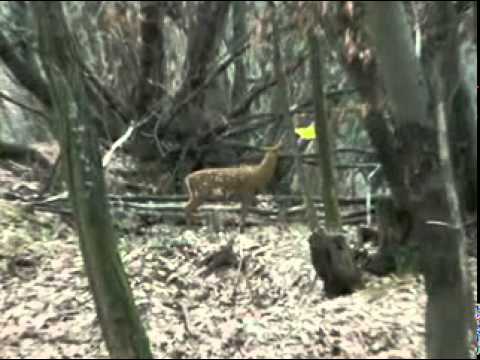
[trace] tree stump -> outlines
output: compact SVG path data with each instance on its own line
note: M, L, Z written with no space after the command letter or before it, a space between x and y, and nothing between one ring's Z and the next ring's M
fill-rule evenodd
M324 288L327 297L332 297L349 294L361 286L361 273L354 263L351 249L347 245L345 238L342 234L328 234L322 230L311 234L308 240L310 245L311 260L317 274L324 282Z

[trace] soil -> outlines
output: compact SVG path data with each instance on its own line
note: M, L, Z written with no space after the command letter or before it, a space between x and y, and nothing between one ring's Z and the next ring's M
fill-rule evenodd
M401 276L369 277L366 288L348 296L327 300L323 294L321 281L315 281L308 251L308 228L302 224L270 224L248 227L242 235L235 226L214 233L209 226L191 228L145 218L134 211L124 211L115 218L121 257L126 268L137 306L149 336L155 358L426 358L424 318L426 298L423 281L420 275L409 274ZM66 214L39 211L21 207L9 200L0 200L0 358L108 358L85 274L77 236ZM8 167L0 164L0 189L4 194L13 191L35 191L40 185L28 175L28 169ZM216 262L212 268L210 258L228 244L232 245L232 261ZM468 261L476 296L477 272L477 259L472 256Z

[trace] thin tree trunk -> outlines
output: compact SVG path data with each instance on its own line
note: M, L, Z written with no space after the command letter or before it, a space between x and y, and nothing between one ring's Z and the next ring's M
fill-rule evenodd
M337 197L337 192L334 174L334 157L332 151L332 145L330 123L325 110L325 105L323 87L323 76L322 72L323 60L322 54L319 47L319 40L311 28L308 34L308 40L311 52L310 56L311 64L311 73L313 94L312 95L315 111L315 122L316 138L319 166L321 168L322 184L322 193L325 204L326 225L327 229L334 231L339 231L341 227L341 220Z
M237 1L232 4L233 12L233 39L231 47L233 52L242 42L244 42L247 35L246 24L246 18L247 4L242 1ZM235 70L232 88L231 103L232 104L231 109L237 108L235 107L239 105L241 99L246 95L247 91L246 67L244 61L244 57L238 56L235 61ZM246 112L243 116L248 116L248 112Z
M140 54L140 75L136 89L136 111L139 117L144 116L152 101L159 102L165 91L162 86L164 86L164 79L165 61L163 27L164 8L164 3L152 3L148 1L142 1L141 4L142 21L141 26L141 36L142 38Z
M60 2L42 2L32 4L39 38L39 45L42 62L49 84L49 93L51 94L55 134L62 148L63 161L70 198L78 226L80 245L85 267L107 348L113 358L152 358L149 342L134 305L134 301L122 263L117 250L117 242L106 196L105 183L102 172L98 141L91 114L88 109L87 92L82 70L75 59L80 56L75 40L69 33Z
M273 41L274 53L274 69L275 75L279 82L279 93L280 98L278 112L283 121L289 121L289 109L288 86L284 70L282 57L280 49L280 36L276 16L276 11L274 5L269 2L270 7L272 11ZM294 130L295 124L293 119L291 119L291 124L288 128L289 140L289 144L294 156L294 167L299 179L307 211L307 218L309 227L312 232L318 227L318 222L312 200L312 195L308 193L308 188L306 185L305 175L296 144L296 140Z

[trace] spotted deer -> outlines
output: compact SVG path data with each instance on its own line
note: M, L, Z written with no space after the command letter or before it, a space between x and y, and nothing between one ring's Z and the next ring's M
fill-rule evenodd
M279 156L279 150L283 142L279 140L279 143L274 146L264 148L266 152L261 162L256 165L243 165L238 167L224 168L216 168L204 169L191 173L186 177L185 182L188 193L189 199L185 207L187 223L191 224L193 219L193 212L210 196L219 192L224 196L235 195L239 197L241 204L241 214L240 231L243 231L248 208L252 202L256 191L263 188L272 178L275 172Z

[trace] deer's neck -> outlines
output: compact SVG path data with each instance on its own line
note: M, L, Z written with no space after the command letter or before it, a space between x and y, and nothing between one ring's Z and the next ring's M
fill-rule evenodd
M263 180L264 182L268 182L274 174L277 163L278 157L278 155L273 153L267 152L264 157L262 161L258 166L257 169L257 176Z

